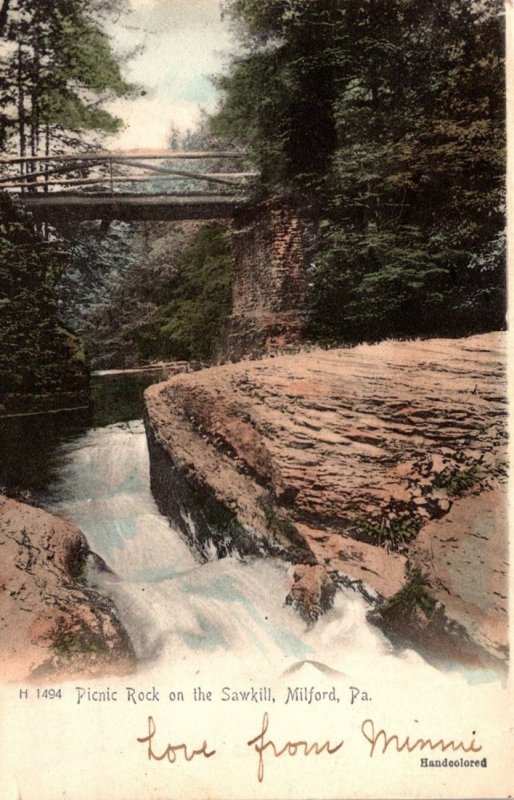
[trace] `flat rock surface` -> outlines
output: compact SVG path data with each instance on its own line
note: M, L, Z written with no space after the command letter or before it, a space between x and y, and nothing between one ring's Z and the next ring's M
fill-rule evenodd
M384 599L396 594L407 578L409 545L424 525L449 513L457 495L477 491L476 503L481 504L482 492L496 485L505 472L507 399L506 395L504 333L490 333L467 338L383 343L344 349L321 349L217 367L188 375L180 375L145 392L149 424L155 437L181 472L213 490L215 496L236 513L241 523L264 537L269 536L270 517L262 512L263 498L271 499L273 510L291 520L310 554L334 579L363 585ZM480 606L491 603L487 578ZM473 566L475 582L480 580L482 566L478 560ZM497 535L506 539L504 521L500 521Z
M494 489L457 500L447 516L425 526L411 547L409 556L413 564L422 571L430 588L431 595L445 606L447 616L467 629L475 640L488 650L497 650L499 658L508 649L508 604L507 589L508 581L507 498L506 487L499 486Z
M97 676L108 674L121 674L135 668L135 657L128 637L118 620L111 603L81 581L81 574L88 549L85 537L75 525L37 508L0 496L0 655L2 678L7 681L54 677Z

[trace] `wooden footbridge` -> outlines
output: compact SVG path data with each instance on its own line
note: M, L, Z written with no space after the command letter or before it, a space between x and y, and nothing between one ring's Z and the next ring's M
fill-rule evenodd
M94 220L185 220L229 218L249 201L251 190L258 173L250 171L238 171L238 166L247 156L241 151L139 151L86 153L78 155L54 155L8 158L0 158L0 191L6 191L39 222L56 223L59 219ZM187 161L195 162L196 168L187 168Z

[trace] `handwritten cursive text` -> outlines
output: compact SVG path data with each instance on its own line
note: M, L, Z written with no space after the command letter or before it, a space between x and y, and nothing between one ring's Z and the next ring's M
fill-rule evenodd
M263 716L262 724L260 733L255 737L247 742L248 747L253 745L259 757L258 768L258 779L261 783L264 778L264 752L269 749L272 754L277 758L286 755L294 757L299 753L307 756L311 754L319 755L323 752L332 755L338 751L343 745L343 740L333 747L327 739L322 745L317 742L310 743L302 740L293 742L289 741L280 748L271 739L265 740L265 735L267 732L269 724L269 717L267 711Z
M361 731L364 737L370 743L370 758L374 755L376 747L383 755L389 747L395 748L397 752L429 749L433 751L438 750L445 752L450 749L454 752L461 751L466 753L471 752L476 753L482 751L482 746L477 744L473 737L467 744L463 741L445 740L441 738L434 741L430 738L419 738L411 740L409 736L406 737L395 734L388 735L386 731L382 728L376 732L373 720L367 719L361 724Z
M153 740L156 733L156 726L153 717L149 715L148 720L148 735L137 739L139 743L148 743L147 754L149 760L162 761L167 758L170 763L175 763L179 754L182 754L185 760L190 762L197 756L203 755L206 759L211 757L216 754L216 750L208 751L207 741L203 741L202 746L198 749L188 749L188 745L184 743L172 745L168 743L163 751L159 755L154 751Z

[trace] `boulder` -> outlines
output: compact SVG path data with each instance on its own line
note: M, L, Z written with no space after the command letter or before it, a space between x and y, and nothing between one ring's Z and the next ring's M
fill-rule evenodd
M307 622L313 622L323 613L332 607L336 588L332 580L321 565L312 565L300 564L290 568L288 572L288 589L286 597L286 604L290 604L297 609Z
M135 669L135 655L131 644L111 601L86 585L84 576L89 549L85 537L75 525L43 510L0 496L0 654L3 680L15 681L123 674Z
M152 489L160 509L182 528L192 545L206 558L231 552L278 555L301 568L288 595L310 617L323 608L324 574L337 585L354 586L380 607L410 586L413 570L427 571L422 545L432 537L422 531L450 513L456 519L460 512L459 498L473 497L477 516L488 492L506 481L507 411L504 333L489 333L466 338L394 342L327 350L312 348L297 353L219 366L189 375L180 375L145 390L146 424L149 442ZM492 550L483 550L476 559L467 557L464 537L457 539L466 562L471 586L489 581ZM483 626L468 600L466 613L459 611L460 628L480 646L488 646L483 627L493 626L494 609ZM453 581L443 580L455 602L436 591L436 602L457 616L458 572ZM436 587L437 575L446 576L442 550L426 591ZM497 521L497 535L506 543L506 521ZM461 569L454 560L450 571ZM419 554L412 545L420 541Z

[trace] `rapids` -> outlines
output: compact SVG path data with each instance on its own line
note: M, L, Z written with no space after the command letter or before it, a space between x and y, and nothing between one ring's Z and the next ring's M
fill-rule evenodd
M265 673L292 675L303 666L311 674L338 675L355 684L371 663L383 681L409 681L414 665L418 676L431 681L450 680L460 682L465 676L437 671L412 650L396 651L388 640L365 619L369 606L355 591L340 589L334 608L310 628L284 602L286 565L274 559L239 559L235 557L198 563L178 531L159 513L150 491L148 455L143 423L139 420L91 429L60 445L57 453L58 477L49 487L46 500L51 511L76 521L87 537L91 549L105 561L112 573L91 565L89 580L113 599L137 652L140 674L173 676L210 674L213 670L228 677Z

